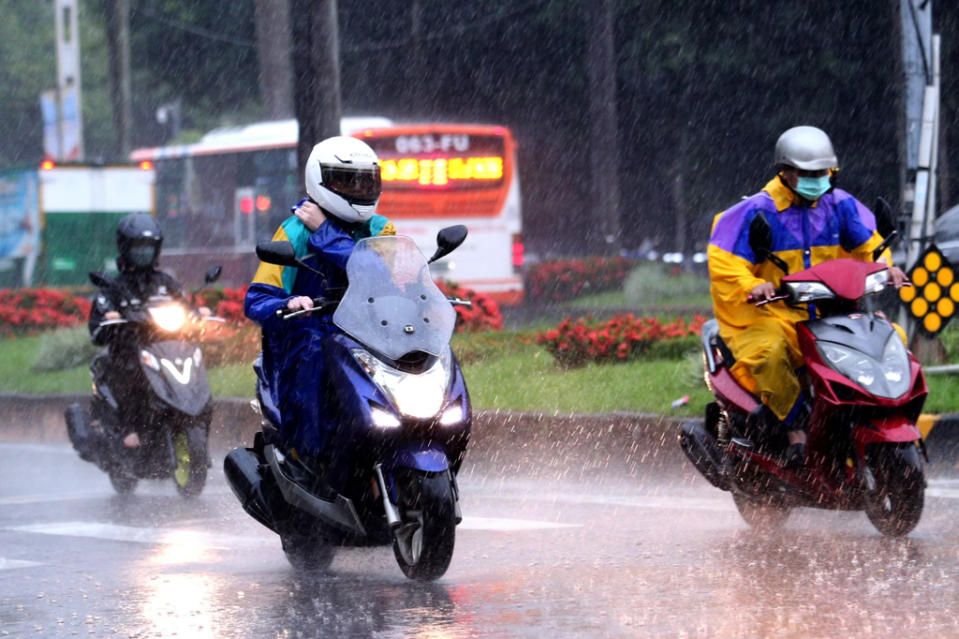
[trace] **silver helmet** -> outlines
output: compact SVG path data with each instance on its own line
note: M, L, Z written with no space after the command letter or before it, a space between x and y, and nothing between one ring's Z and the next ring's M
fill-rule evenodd
M812 126L796 126L785 131L779 138L775 146L775 153L774 166L779 167L784 165L803 170L816 171L838 167L838 161L831 142L827 134L820 129Z

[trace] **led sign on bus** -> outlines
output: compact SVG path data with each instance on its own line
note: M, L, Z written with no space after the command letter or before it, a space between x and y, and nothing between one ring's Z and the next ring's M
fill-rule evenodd
M384 137L369 136L366 140L380 157L381 175L385 188L433 189L445 189L494 187L502 183L504 176L504 144L501 137L490 135L479 135L436 133L411 135L395 135Z
M446 186L452 183L477 180L482 181L491 181L500 180L503 176L503 157L494 157L408 158L381 160L381 176L383 183L397 182L430 186Z

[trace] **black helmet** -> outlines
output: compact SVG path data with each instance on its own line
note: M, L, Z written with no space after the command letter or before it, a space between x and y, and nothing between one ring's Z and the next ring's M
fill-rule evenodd
M116 242L119 255L118 260L118 265L122 271L129 268L138 270L151 268L159 256L162 240L162 233L158 224L151 215L144 213L131 213L121 219L117 226L116 233Z

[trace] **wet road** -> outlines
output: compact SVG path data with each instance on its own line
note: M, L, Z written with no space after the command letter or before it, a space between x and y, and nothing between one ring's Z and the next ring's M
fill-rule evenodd
M452 564L444 578L432 584L410 583L400 573L389 548L341 549L328 576L308 578L292 572L275 536L242 513L215 464L207 490L195 501L181 499L171 485L144 481L132 497L116 497L105 475L77 458L68 446L0 443L0 637L376 637L464 638L472 637L959 637L959 530L959 482L941 473L932 477L923 520L911 536L903 540L881 539L862 514L796 510L785 529L769 536L752 532L740 519L729 497L684 471L652 477L625 477L610 469L584 482L501 475L496 469L465 465L461 480L464 515Z

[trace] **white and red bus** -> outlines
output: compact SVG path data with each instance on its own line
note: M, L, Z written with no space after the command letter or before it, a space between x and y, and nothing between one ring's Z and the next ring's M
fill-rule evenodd
M440 123L399 125L380 117L345 117L341 122L342 133L363 139L380 155L384 190L378 211L393 221L399 234L411 236L426 254L433 252L437 230L452 224L465 224L471 232L468 241L453 255L434 264L434 276L490 295L503 304L518 303L524 294L519 270L523 261L520 191L516 165L516 146L509 129L499 126ZM302 196L302 180L296 170L297 121L285 120L210 131L196 144L140 149L131 154L133 161L151 163L156 173L156 212L164 232L164 267L199 273L213 260L224 265L224 281L235 284L248 282L256 265L253 250L256 241L270 236L289 212L289 207Z

